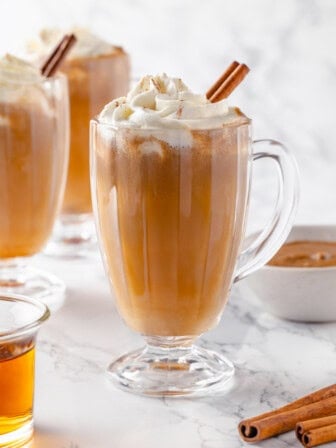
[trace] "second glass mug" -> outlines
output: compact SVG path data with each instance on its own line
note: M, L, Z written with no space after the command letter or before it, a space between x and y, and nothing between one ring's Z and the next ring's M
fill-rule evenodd
M294 219L298 198L298 178L295 160L281 143L271 140L251 141L251 121L245 117L237 123L224 125L221 129L192 130L178 129L140 129L117 127L94 120L91 123L91 180L94 211L101 249L108 277L114 291L118 310L130 328L143 335L146 341L146 347L127 354L112 362L108 370L116 385L131 392L155 396L201 394L220 389L234 374L233 364L220 354L194 345L195 339L216 325L221 317L232 283L240 280L266 263L284 242ZM248 207L252 161L269 158L275 162L279 179L279 189L274 215L268 225L260 235L246 250L242 250Z
M59 307L64 299L65 283L52 274L30 267L30 258L41 251L49 238L63 199L69 155L69 109L67 80L62 74L49 78L43 78L37 81L8 80L3 89L0 104L0 202L1 206L0 219L0 292L26 295L43 301L52 309Z
M123 95L127 92L129 80L129 57L121 48L116 48L109 54L91 57L83 57L71 59L65 62L62 69L68 80L69 86L70 112L70 153L68 173L62 209L54 230L53 238L48 245L46 251L49 255L72 257L89 254L91 249L96 249L96 237L92 214L92 210L89 175L89 126L90 120L106 103L109 99Z

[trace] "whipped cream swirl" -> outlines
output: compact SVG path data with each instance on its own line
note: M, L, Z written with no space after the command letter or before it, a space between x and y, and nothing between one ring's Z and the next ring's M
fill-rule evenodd
M112 53L118 49L120 52L120 47L116 47L102 39L85 28L74 27L65 31L56 28L44 29L40 31L38 38L28 43L27 48L28 53L36 54L40 56L44 56L48 54L62 38L66 32L75 34L77 41L67 56L68 59L72 59L88 57L93 57Z
M165 74L154 76L145 75L125 97L118 98L107 104L98 117L100 122L121 126L147 129L154 128L174 128L205 129L222 127L226 123L235 120L239 115L236 109L230 108L225 100L212 104L205 95L193 93L180 78L169 77Z
M51 114L52 112L49 102L50 97L61 94L58 90L51 88L50 84L51 80L42 75L39 68L25 61L10 54L0 57L0 103L18 103L23 106L27 104L35 104L44 109L45 113ZM0 125L3 124L4 117L0 118Z
M22 83L30 83L39 82L46 78L41 74L39 69L35 66L25 61L10 54L6 54L6 55L0 58L0 89L9 84L12 84L17 82Z

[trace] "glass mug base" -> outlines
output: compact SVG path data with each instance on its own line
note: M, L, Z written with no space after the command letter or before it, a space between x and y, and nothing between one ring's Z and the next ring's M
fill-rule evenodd
M44 271L22 264L19 259L15 259L15 263L9 264L0 263L0 294L6 294L8 293L22 295L34 298L47 305L50 310L55 311L60 308L64 301L66 288L65 283L56 276L48 272Z
M124 355L111 363L107 370L109 377L116 386L126 391L146 396L161 397L165 396L169 397L196 396L208 395L212 392L217 392L223 389L234 376L234 365L222 355L213 351L207 350L192 344L193 339L177 337L163 338L155 338L155 346L152 342L153 338L148 339L148 344L143 348Z
M78 215L65 215L56 223L53 235L44 252L47 255L66 258L70 258L88 256L97 249L97 239L93 220L91 214L80 214Z
M32 440L33 434L33 421L31 420L25 424L18 429L2 435L0 435L0 448L14 448L27 447L32 446L28 443Z

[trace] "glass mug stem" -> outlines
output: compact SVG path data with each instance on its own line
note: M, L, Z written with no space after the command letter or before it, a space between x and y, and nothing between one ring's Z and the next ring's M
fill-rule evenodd
M44 303L53 311L57 310L64 302L65 294L65 283L61 280L51 273L42 271L30 265L33 257L15 257L17 258L0 259L0 294L5 294L7 293L23 295L37 299Z
M10 288L21 287L26 283L27 277L26 273L28 264L26 259L22 258L13 258L15 259L4 260L0 260L0 292L2 288Z
M231 379L234 374L234 366L229 360L219 353L202 348L194 344L195 336L185 337L145 337L146 347L127 354L119 358L108 367L108 372L112 379L126 390L134 393L143 394L155 397L166 396L177 396L193 394L201 395L208 392L209 388L214 389L217 384L221 387Z
M97 248L97 241L94 223L92 214L88 213L82 214L61 214L55 225L52 238L43 252L47 255L65 258L87 257L91 254L94 254Z

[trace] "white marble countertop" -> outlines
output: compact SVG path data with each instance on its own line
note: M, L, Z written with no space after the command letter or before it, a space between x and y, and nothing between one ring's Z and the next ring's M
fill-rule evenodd
M199 399L146 399L115 390L106 380L105 369L111 359L142 344L140 337L131 333L117 315L98 255L96 259L63 261L40 256L36 260L36 264L55 273L66 281L68 288L65 305L41 330L37 349L35 417L36 427L35 448L235 448L243 446L236 429L239 420L283 404L310 391L335 382L336 362L336 324L308 325L282 321L264 313L241 285L234 290L219 326L200 341L225 353L236 364L236 377L232 389L225 395ZM336 35L336 2L332 0L233 1L227 0L198 1L164 0L126 0L112 2L108 0L29 0L0 1L0 53L17 50L42 27L87 26L107 40L124 46L131 55L134 76L163 71L181 77L195 90L203 92L233 59L245 62L252 68L247 81L231 97L254 121L254 138L273 138L281 140L293 150L301 170L301 200L297 220L306 223L336 223L335 129L336 57L334 46ZM255 206L258 216L263 214L265 204L272 203L272 190L263 184L269 171L265 170L257 177ZM290 433L258 445L267 448L299 447Z
M37 350L35 416L36 431L34 448L168 448L176 447L191 448L237 448L246 445L239 439L236 427L241 419L281 405L316 388L335 382L336 362L335 350L336 324L309 325L282 321L264 313L253 301L243 284L234 290L219 326L200 340L201 344L212 347L228 356L236 365L236 376L231 388L226 394L206 398L170 399L157 399L135 396L115 389L106 379L105 368L113 358L141 344L141 339L124 325L116 312L98 254L90 259L55 260L45 256L38 257L34 263L57 274L66 281L68 288L65 304L40 330ZM271 448L299 446L292 432L256 445Z

